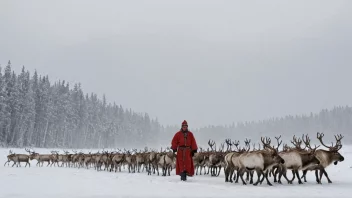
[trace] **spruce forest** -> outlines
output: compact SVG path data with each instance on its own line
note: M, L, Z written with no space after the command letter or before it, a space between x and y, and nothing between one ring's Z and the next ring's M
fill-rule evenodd
M173 135L179 129L179 125L171 126L162 126L156 118L150 118L147 113L138 113L114 103L108 103L105 96L99 97L93 93L88 94L83 92L80 84L71 85L66 81L51 82L48 76L42 76L36 72L31 73L23 67L21 72L17 75L12 69L10 60L5 68L0 68L0 147L33 147L56 148L140 148L148 147L155 148L162 146L169 146ZM328 134L326 138L332 140L334 134L339 133L344 134L344 143L351 143L352 115L352 108L348 106L337 106L329 110L325 109L317 113L310 113L306 115L288 116L260 121L234 123L226 126L216 126L210 125L202 128L192 129L199 144L206 146L207 140L223 141L227 138L242 140L246 138L252 138L255 142L262 136L274 136L281 134L287 142L294 134L309 134L313 136L319 131ZM182 123L179 119L174 123Z

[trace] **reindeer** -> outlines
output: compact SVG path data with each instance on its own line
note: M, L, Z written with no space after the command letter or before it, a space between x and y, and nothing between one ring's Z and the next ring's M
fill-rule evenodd
M40 167L40 162L42 167L44 162L48 162L47 166L51 165L50 164L51 159L51 155L49 154L41 154L34 152L36 151L31 151L31 153L29 157L30 157L30 160L36 159L37 161L36 167L37 166L39 165Z
M140 153L136 153L136 162L137 172L140 173L141 166L144 165L145 165L145 159L146 161L145 154L141 152ZM147 151L146 149L145 153Z
M64 153L64 155L60 155L59 157L59 161L63 162L62 163L60 167L64 167L63 166L65 163L66 167L70 167L70 162L72 159L72 154L69 154L69 152L64 150L65 155Z
M234 173L235 170L238 170L238 163L233 161L233 159L239 159L235 157L237 157L241 154L243 153L241 151L240 153L238 146L240 142L238 141L231 142L231 139L226 139L225 142L228 146L228 151L230 152L226 154L224 158L225 166L224 165L225 182L229 182L230 181L231 183L233 182L232 177ZM233 145L236 146L237 150L238 151L232 151L232 147ZM230 176L230 179L229 178Z
M276 183L277 181L275 171L277 171L277 172L282 169L283 164L282 166L282 164L278 164L274 166L273 167L269 172L269 176L273 175L274 177L274 182ZM281 138L281 134L279 137L275 137L275 138L277 142L277 146L276 149L278 153L279 151L279 149L282 143L282 140L280 140Z
M221 144L221 146L218 152L216 152L216 145L214 141L209 140L208 143L208 144L211 148L213 152L209 155L208 168L208 174L210 169L211 175L212 176L219 176L224 159L224 155L225 156L223 152L224 144ZM213 148L214 144L215 146L215 151ZM217 170L219 167L219 171L217 173Z
M117 154L113 154L112 157L112 163L115 169L115 171L116 173L118 169L120 173L121 172L121 168L122 164L125 160L125 153L115 153Z
M202 173L201 172L205 165L206 159L205 161L206 157L206 156L201 147L200 148L199 147L200 151L200 152L195 153L193 157L194 166L196 171L196 175L198 175L198 169L200 169L199 174L202 175Z
M234 170L235 171L239 172L239 166L240 168L239 159L240 155L242 154L250 151L250 144L251 140L246 138L244 142L245 142L245 146L244 148L240 148L239 145L240 141L236 141L232 143L232 144L236 146L237 151L235 151L229 154L227 161L229 168L228 173L225 173L225 182L228 181L228 176L230 176L230 182L234 182L232 180L232 176L234 175L235 182L237 184L240 176L239 174L235 175L234 174ZM249 181L251 185L253 182L253 170L249 171L246 171L246 181Z
M252 185L256 185L260 182L260 178L263 174L266 179L268 185L272 186L272 185L268 179L268 170L269 170L275 165L281 163L281 164L286 163L284 159L280 157L276 149L270 146L270 142L271 142L270 138L266 138L264 141L264 138L260 138L263 144L266 149L258 151L245 152L239 156L239 164L240 166L238 175L239 174L244 185L246 185L246 183L243 178L244 173L249 170L255 170L257 173L258 177L257 182Z
M161 153L158 163L162 169L162 176L166 176L167 172L170 177L170 172L172 168L173 162L174 164L175 154L173 152L169 151L170 152L165 152Z
M13 167L15 164L16 166L17 167L21 167L21 162L26 162L25 168L28 164L30 168L29 157L29 156L25 154L18 154L12 153L11 149L9 152L9 155L7 157L8 161L6 162L5 162L4 166L5 166L7 162L9 164L10 161L12 161L15 163L11 166Z
M14 163L12 167L16 164L15 160L16 154L11 151L13 150L9 150L9 155L7 157L8 161L5 162L4 167L7 163L9 165L12 160Z
M135 154L131 154L130 150L129 152L128 150L126 156L126 160L128 167L129 174L130 173L135 173L136 167L136 156ZM136 152L136 150L133 150L133 152Z
M327 167L333 163L336 165L340 162L344 161L344 157L339 153L339 151L342 147L341 141L343 137L340 133L340 135L335 135L335 139L336 141L335 146L332 142L332 146L328 146L324 143L322 139L324 135L325 134L317 132L317 138L323 146L329 149L330 150L326 150L320 149L315 152L316 156L320 162L320 165L314 169L309 169L311 170L315 170L316 180L317 184L321 184L322 175L324 174L328 181L328 183L332 183L325 169ZM305 183L306 181L306 177L307 171L306 169L303 173L302 178L304 178ZM308 137L309 136L306 136L307 140L306 144L309 145L310 141ZM318 177L318 171L320 171L319 178Z
M58 162L59 164L59 152L57 151L51 151L52 155L50 155L50 159L51 163L50 168L53 164L55 167L55 163L56 164L59 166Z
M151 170L153 167L153 173L154 175L157 170L157 172L158 176L159 175L158 164L158 162L160 158L160 154L154 151L153 151L149 154L148 165L148 175L151 175L152 170Z
M292 143L297 147L288 151L284 151L279 153L280 156L285 160L285 164L284 165L280 167L279 174L278 182L281 183L281 175L282 177L282 174L289 184L293 184L292 183L295 178L295 176L297 176L298 182L299 184L303 184L299 176L299 170L303 170L302 171L316 167L320 164L320 161L317 159L316 154L316 149L320 146L316 146L309 151L305 150L305 148L301 148L302 140L298 139L294 136ZM292 170L293 177L290 181L286 176L287 170L288 169Z

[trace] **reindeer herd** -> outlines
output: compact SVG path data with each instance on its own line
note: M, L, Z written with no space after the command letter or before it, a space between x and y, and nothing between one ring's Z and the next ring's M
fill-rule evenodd
M291 185L296 178L299 184L303 184L302 180L307 183L306 174L310 171L314 171L316 182L321 185L323 174L326 178L328 183L332 183L325 169L334 162L335 166L339 162L344 161L344 157L338 152L342 147L342 135L335 135L335 143L329 146L323 142L324 133L317 133L317 139L324 148L317 149L321 146L311 145L310 137L307 134L300 137L293 136L291 141L292 145L282 144L281 136L275 138L277 142L273 143L269 137L262 137L260 143L256 144L251 144L251 139L245 139L243 147L240 147L240 141L234 141L226 139L217 150L215 141L209 140L208 143L209 147L206 151L199 147L199 152L193 156L193 160L196 171L196 175L209 175L217 178L223 168L225 178L225 182L233 182L237 183L241 181L244 186L248 183L255 185L261 184L265 179L268 185L273 185L268 178L273 177L274 182L281 184L282 176ZM31 149L24 149L29 154L16 154L10 151L4 166L13 162L13 166L21 167L21 162L26 162L25 167L30 167L30 160L36 159L37 163L36 166L42 167L45 161L49 167L50 166L93 169L98 171L121 172L121 169L127 169L129 173L145 172L149 175L154 174L160 175L160 168L162 176L170 176L170 172L175 168L176 155L170 148L162 149L159 151L146 148L143 150L125 150L118 149L114 151L103 151L95 153L84 153L73 150L72 153L64 150L62 155L59 151L51 151L51 154L40 154ZM292 179L286 176L289 169L292 173ZM257 173L256 181L254 181L254 173ZM301 176L299 171L302 171Z

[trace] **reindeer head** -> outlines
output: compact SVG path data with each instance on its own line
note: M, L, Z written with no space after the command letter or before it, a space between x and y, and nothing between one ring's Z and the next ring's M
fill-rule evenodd
M270 152L272 158L275 163L279 163L283 164L285 163L284 159L279 156L277 149L273 147L269 144L271 144L271 139L266 137L265 140L262 136L261 138L261 141L263 145L263 148Z
M334 162L335 160L334 164L337 165L337 162L340 161L344 161L344 157L339 153L339 151L342 147L341 141L343 137L340 133L340 135L335 135L335 139L336 141L335 146L333 142L332 145L333 146L328 146L325 144L324 144L322 139L324 136L324 134L318 132L317 134L317 138L323 146L329 149L330 153L332 153L332 158Z

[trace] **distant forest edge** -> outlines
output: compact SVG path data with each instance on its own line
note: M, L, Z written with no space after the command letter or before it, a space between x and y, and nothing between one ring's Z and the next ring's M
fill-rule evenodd
M151 119L147 113L138 113L114 103L107 103L105 95L100 100L96 94L84 94L79 83L71 86L65 80L51 83L48 76L40 76L35 71L33 75L23 67L21 73L17 74L12 70L10 60L4 69L0 67L0 147L34 147L57 148L145 148L143 147L158 148L162 146L169 146L172 137L180 126L162 126L157 119ZM313 140L317 131L325 133L326 139L333 140L333 134L340 133L344 135L343 143L351 144L352 114L352 107L346 106L339 106L330 110L325 109L318 113L296 116L289 116L254 122L235 123L225 126L210 126L192 130L199 144L205 146L209 138L221 143L227 138L234 140L242 140L249 137L255 142L262 136L268 136L272 137L281 135L288 144L293 135L310 134ZM181 121L177 119L176 123Z

